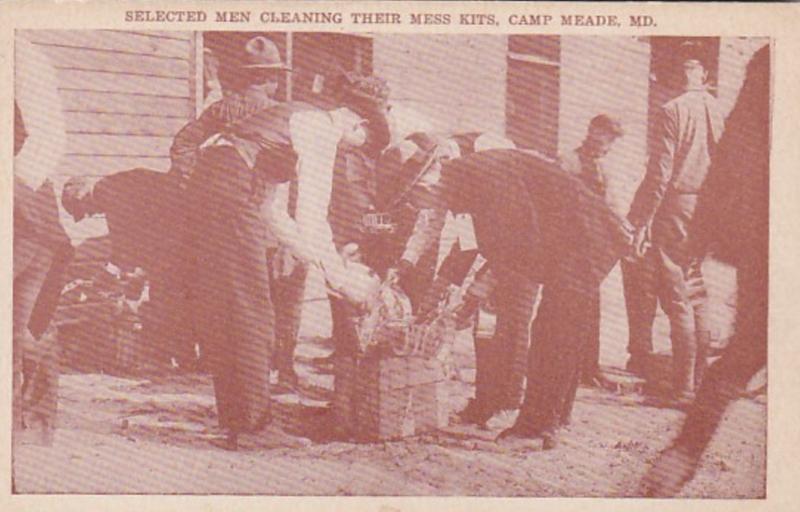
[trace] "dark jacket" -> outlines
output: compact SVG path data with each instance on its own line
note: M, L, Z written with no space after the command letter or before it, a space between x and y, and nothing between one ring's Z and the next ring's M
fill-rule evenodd
M98 210L105 214L112 246L111 262L128 272L139 266L149 272L158 272L170 267L169 263L178 256L179 244L178 222L182 213L176 201L178 193L177 183L164 173L146 169L133 169L106 176L96 183L93 190L93 199Z
M455 213L470 213L473 219L479 250L493 268L502 267L521 273L540 283L556 283L584 288L598 286L612 268L625 246L624 230L619 220L598 196L589 190L579 179L564 172L554 164L519 150L491 150L477 153L449 162L444 166L439 187L440 201Z
M212 136L222 132L231 124L277 104L277 102L263 95L240 93L235 93L211 105L195 120L187 124L175 135L173 143L170 149L170 155L172 162L172 172L183 178L188 178L194 170L199 156L200 146Z

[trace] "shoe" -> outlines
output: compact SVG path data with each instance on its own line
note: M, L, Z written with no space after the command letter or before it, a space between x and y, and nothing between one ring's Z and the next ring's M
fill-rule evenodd
M542 445L542 450L550 450L554 449L558 446L559 442L558 435L554 432L548 432L550 431L541 433Z
M222 440L221 446L224 450L228 450L230 452L234 452L239 450L239 432L228 432Z
M628 360L625 368L628 372L643 378L646 377L648 365L648 357L645 355L631 355Z
M471 424L476 425L482 428L486 428L486 424L494 415L495 411L484 406L476 399L470 399L466 407L456 415L460 423L465 424Z
M252 441L260 448L272 449L279 448L305 448L313 445L310 439L290 434L275 425L270 425L260 432L252 435Z
M517 425L511 427L502 431L495 440L495 443L507 450L520 451L525 451L538 450L542 447L540 436L526 429L522 428Z

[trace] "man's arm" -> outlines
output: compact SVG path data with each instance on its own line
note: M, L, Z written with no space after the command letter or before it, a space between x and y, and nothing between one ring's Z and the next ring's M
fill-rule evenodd
M445 224L447 211L442 209L432 208L428 208L419 210L412 233L406 243L405 249L401 258L412 265L416 265L423 254L429 249L443 229Z
M658 133L649 163L646 174L636 194L628 216L631 223L637 228L641 228L649 224L657 211L666 192L672 177L678 134L677 121L672 113L667 110L663 110L659 120Z
M175 136L170 151L172 171L177 173L182 178L187 179L194 170L197 160L200 146L210 137L223 129L225 123L217 113L220 103L215 103L202 113L200 117L184 126Z
M295 244L303 247L301 251L322 267L329 281L337 289L345 281L344 262L336 250L328 217L332 189L334 165L341 133L327 113L318 111L307 111L294 114L290 120L290 133L293 147L298 156L298 178L297 207L295 216L297 238Z

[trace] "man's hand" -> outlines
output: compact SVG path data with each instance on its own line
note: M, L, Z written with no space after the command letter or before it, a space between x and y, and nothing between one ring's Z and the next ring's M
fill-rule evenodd
M646 226L642 226L633 233L633 237L630 254L626 259L631 260L640 259L644 257L650 246L648 227Z
M454 309L456 329L461 330L467 327L471 322L479 308L481 301L478 297L468 292L464 296L461 303Z
M294 256L288 248L283 245L281 245L275 253L272 259L272 271L274 279L282 279L287 278L292 275L296 268L301 264L298 259Z
M345 260L343 269L341 273L334 278L326 270L323 263L322 270L325 275L327 287L336 295L347 300L355 305L365 306L377 296L379 292L381 284L379 278L370 268L363 264L352 260Z
M393 286L398 284L403 279L407 277L413 269L413 264L404 259L400 259L397 264L397 265L389 269L385 280L385 284Z

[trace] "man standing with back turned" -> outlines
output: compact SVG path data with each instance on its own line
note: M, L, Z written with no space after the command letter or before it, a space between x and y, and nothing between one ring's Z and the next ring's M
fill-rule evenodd
M645 177L636 194L629 215L629 220L636 229L635 246L641 247L648 225L652 226L652 247L646 257L652 258L659 300L670 320L673 356L673 390L676 400L682 403L692 398L705 363L704 348L698 349L698 332L695 309L701 305L694 303L693 297L701 295L695 288L701 279L688 280L690 274L699 275L700 264L689 252L687 232L696 208L698 193L706 178L714 150L722 134L724 118L716 99L708 92L706 56L699 46L692 44L682 46L678 55L684 78L684 93L664 105L661 110L654 145Z

